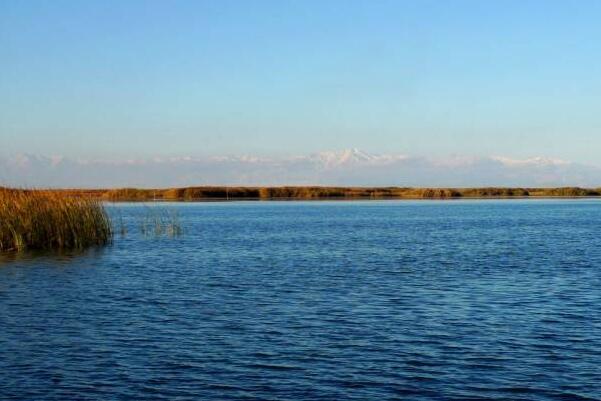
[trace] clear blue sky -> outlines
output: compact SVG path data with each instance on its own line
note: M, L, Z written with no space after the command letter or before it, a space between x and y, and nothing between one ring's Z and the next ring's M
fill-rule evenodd
M148 157L160 155L263 154L298 154L329 149L356 147L372 152L397 152L421 155L502 155L515 157L546 156L597 164L601 143L601 1L272 1L4 1L0 2L0 154L19 152L88 157Z

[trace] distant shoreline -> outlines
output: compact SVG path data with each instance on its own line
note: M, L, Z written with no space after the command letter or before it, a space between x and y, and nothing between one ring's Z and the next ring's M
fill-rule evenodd
M387 187L341 187L319 186L236 187L232 186L198 186L194 187L149 189L127 188L97 189L51 189L50 191L72 196L85 196L107 201L210 201L233 200L356 200L412 199L482 199L489 198L494 199L523 198L570 198L601 197L601 188L561 187L547 188L498 187L448 188Z

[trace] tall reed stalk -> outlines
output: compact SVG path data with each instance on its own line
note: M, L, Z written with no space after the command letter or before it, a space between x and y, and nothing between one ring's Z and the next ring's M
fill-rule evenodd
M79 249L95 245L101 245L109 243L112 237L111 222L101 202L91 198L68 196L57 192L37 190L21 190L0 188L0 251L35 249Z

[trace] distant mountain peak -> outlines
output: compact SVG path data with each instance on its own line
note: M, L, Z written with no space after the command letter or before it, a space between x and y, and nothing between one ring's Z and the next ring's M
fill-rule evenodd
M559 166L566 166L572 163L564 160L548 158L539 156L525 159L514 159L506 157L499 156L495 156L491 158L491 159L501 163L502 164L509 167L513 167L536 166L540 167Z
M601 185L601 167L542 157L533 157L520 159L500 156L490 157L468 157L460 156L429 158L390 153L386 154L371 154L356 148L350 148L291 157L221 156L186 156L107 160L97 159L75 159L29 154L14 154L0 159L0 184L6 186L47 187L51 186L74 187L148 186L163 187L202 185L286 185L445 186L560 186L564 185L597 187Z
M327 151L321 152L309 157L312 159L327 167L333 167L351 163L364 162L372 161L374 157L356 148L351 148L338 151Z

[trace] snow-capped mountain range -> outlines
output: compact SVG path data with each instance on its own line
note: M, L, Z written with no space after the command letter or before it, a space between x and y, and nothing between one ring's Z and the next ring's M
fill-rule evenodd
M20 154L0 159L0 185L35 187L164 187L202 185L346 185L369 186L452 186L457 187L480 186L577 186L596 187L601 186L601 168L541 157L518 159L499 156L485 157L459 157L437 158L419 157L400 154L372 154L353 148L339 151L327 151L313 154L290 157L257 157L253 155L200 157L188 156L122 160L95 160L73 159L60 156L47 156Z

